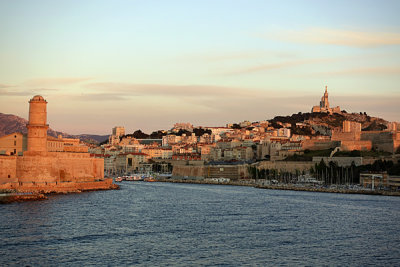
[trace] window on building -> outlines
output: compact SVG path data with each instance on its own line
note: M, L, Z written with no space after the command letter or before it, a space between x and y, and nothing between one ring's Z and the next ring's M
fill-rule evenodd
M16 141L14 141L14 146L16 146Z

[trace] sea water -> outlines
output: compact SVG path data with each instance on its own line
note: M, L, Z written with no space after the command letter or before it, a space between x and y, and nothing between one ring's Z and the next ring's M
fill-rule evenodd
M217 265L236 266L248 265L269 266L283 265L292 266L319 266L324 265L335 266L400 265L400 198L396 197L255 189L251 187L135 182L122 182L120 190L90 192L77 194L51 196L45 201L16 203L0 206L0 266L92 266L213 266Z

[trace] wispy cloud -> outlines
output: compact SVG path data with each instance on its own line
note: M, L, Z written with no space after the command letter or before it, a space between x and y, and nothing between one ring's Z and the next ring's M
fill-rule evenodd
M93 92L95 93L84 93L77 95L70 95L65 97L71 98L75 100L86 101L95 101L93 102L100 101L118 101L125 100L129 99L127 94L115 93L97 93Z
M31 97L31 96L39 94L40 95L45 95L52 92L56 92L60 90L56 89L46 88L23 89L21 87L13 86L12 85L12 89L10 85L10 87L6 87L4 88L0 87L0 95L7 96L18 96Z
M51 86L68 85L75 84L91 80L94 78L87 77L58 77L54 78L40 78L28 80L23 83L26 86L31 86L35 87L40 86L46 87L47 86Z
M16 86L4 84L0 84L0 89L14 87Z
M92 83L86 85L86 87L102 94L105 92L113 92L113 94L117 94L122 97L137 96L156 96L179 97L179 98L186 97L205 97L210 96L210 97L234 95L238 95L243 97L256 95L258 91L237 88L217 86L207 85L179 85L157 84L141 84L119 83Z
M1 88L0 89L0 95L7 96L32 96L33 92L34 91L28 90L8 90Z
M203 60L211 62L216 61L239 60L243 59L256 58L263 56L265 56L266 52L262 52L259 51L255 52L236 52L218 54L210 55L197 56Z
M400 67L370 67L368 68L356 68L341 70L325 72L316 73L316 75L327 75L331 76L350 75L400 75Z
M279 39L292 42L301 43L321 44L336 45L356 47L375 47L389 45L400 45L400 33L396 32L368 32L343 30L324 28L311 28L300 31L288 30L284 30L274 35Z
M302 65L308 64L312 64L331 61L335 60L337 59L322 58L320 59L311 59L299 60L282 62L269 64L260 64L260 65L231 71L223 73L226 75L231 75L248 74L257 72L268 71L277 69L286 68Z
M208 52L196 54L187 54L178 58L187 61L194 62L209 63L222 63L226 62L247 61L251 61L263 59L267 58L282 59L293 59L298 57L298 53L287 51L261 50L257 50L253 51L249 50L250 51L218 51Z

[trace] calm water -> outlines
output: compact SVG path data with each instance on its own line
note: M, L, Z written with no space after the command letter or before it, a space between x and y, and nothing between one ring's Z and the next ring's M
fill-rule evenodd
M0 266L14 265L23 266L63 265L74 266L106 265L111 266L142 265L146 266L169 265L189 266L210 265L271 265L344 265L349 266L384 265L400 265L400 198L392 197L263 190L246 187L135 182L124 182L120 191L105 191L68 195L52 196L48 201L19 203L0 206Z

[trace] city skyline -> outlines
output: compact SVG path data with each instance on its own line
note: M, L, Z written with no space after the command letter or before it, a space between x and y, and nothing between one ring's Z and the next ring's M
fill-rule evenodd
M400 22L396 13L400 6L397 1L359 1L330 3L317 1L287 1L283 4L261 1L217 1L188 2L180 1L84 1L17 1L2 1L0 5L0 32L4 39L0 44L0 112L13 114L27 118L28 111L20 102L35 94L43 95L52 105L48 120L52 128L73 134L85 133L106 134L116 125L124 125L129 133L137 128L147 132L171 127L175 122L190 122L196 125L214 126L246 120L255 121L300 112L309 112L312 106L317 105L326 85L328 86L330 102L349 112L363 112L392 121L399 121L400 81Z

